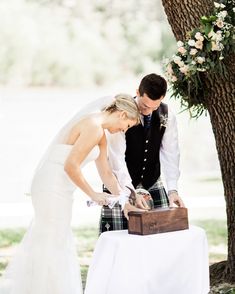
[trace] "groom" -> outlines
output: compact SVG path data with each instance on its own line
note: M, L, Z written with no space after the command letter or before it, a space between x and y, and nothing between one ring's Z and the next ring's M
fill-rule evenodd
M183 208L184 204L177 191L177 184L179 176L179 152L176 119L174 114L170 110L167 105L162 102L167 90L167 84L165 78L153 73L144 77L141 81L135 98L142 116L142 123L129 129L126 133L107 134L108 148L108 154L111 167L121 186L128 191L127 187L133 190L140 188L148 190L152 197L154 202L154 207L165 207L177 205ZM127 229L128 226L126 216L127 212L121 210L121 206L117 204L113 209L103 205L101 212L100 225L100 232L111 230L118 230ZM136 193L136 206L142 208L148 206L142 196ZM161 170L164 173L168 191L167 194L161 180ZM105 192L108 189L104 188Z

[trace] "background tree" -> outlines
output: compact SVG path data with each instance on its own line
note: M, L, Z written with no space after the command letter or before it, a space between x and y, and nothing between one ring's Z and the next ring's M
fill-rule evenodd
M133 76L151 71L150 68L155 68L161 59L163 53L167 54L174 43L172 36L166 28L164 14L161 2L155 3L151 0L131 0L127 1L111 0L92 0L88 1L66 0L0 0L0 43L4 45L0 51L0 85L11 85L49 87L75 87L99 85L99 86L108 85L122 78L123 74Z
M220 63L226 66L227 71L227 75L210 72L201 73L200 78L203 84L203 94L198 98L200 103L188 100L188 108L200 106L207 110L209 114L215 139L220 164L225 196L227 217L228 239L228 256L227 261L223 261L215 264L210 267L211 279L211 285L223 282L235 283L235 143L235 59L235 54L231 50L230 54ZM201 17L211 15L214 5L212 0L205 1L201 0L193 0L185 1L177 0L173 1L169 0L162 0L163 5L169 22L175 37L177 41L185 41L190 31L200 26L200 21ZM234 0L229 0L232 9L234 9Z

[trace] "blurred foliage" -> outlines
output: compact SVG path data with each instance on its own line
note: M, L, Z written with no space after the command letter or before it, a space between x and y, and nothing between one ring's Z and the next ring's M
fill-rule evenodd
M88 1L76 0L0 0L0 41L2 45L0 49L0 84L31 86L74 86L89 85L93 83L100 85L112 81L124 75L130 75L153 71L157 71L160 66L159 62L164 54L170 55L173 51L172 46L174 39L167 23L160 1L142 0L119 1L115 0L92 0Z
M0 248L8 247L19 243L21 240L24 233L25 233L25 229L21 228L17 229L5 229L0 231Z
M196 225L197 225L205 229L207 236L208 241L210 245L214 245L225 244L227 243L227 225L226 220L213 219L210 219L206 220L194 221Z
M85 256L86 257L91 257L91 255L94 249L95 244L99 236L98 229L94 227L83 227L74 229L73 230L74 235L77 240L78 244L78 249L79 247L78 253L80 257L81 258Z
M227 260L227 225L226 220L213 219L209 219L207 220L196 220L192 221L192 224L194 224L203 228L206 232L208 242L209 252L209 261L210 265L217 262L225 260Z

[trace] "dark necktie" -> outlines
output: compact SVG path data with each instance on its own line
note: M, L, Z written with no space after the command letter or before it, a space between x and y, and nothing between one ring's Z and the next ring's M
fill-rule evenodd
M147 130L150 128L151 122L151 114L147 115L144 115L144 129Z

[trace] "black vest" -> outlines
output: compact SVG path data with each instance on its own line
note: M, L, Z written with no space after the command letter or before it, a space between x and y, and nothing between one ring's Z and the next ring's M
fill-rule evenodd
M162 138L165 131L168 114L168 108L166 104L161 103L157 110L153 111L151 119L151 125L149 129L146 133L142 124L140 124L129 129L126 133L126 147L125 158L127 165L128 170L130 174L134 188L141 182L144 188L147 189L153 185L160 176L160 165L159 154Z

